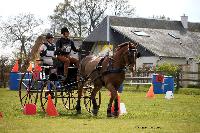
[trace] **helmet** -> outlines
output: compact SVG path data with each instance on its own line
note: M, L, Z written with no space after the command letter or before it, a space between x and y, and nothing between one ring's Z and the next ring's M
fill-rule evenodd
M51 33L47 33L46 38L47 39L54 38L54 37Z
M63 34L65 32L69 32L69 30L65 27L64 26L61 30L61 34Z

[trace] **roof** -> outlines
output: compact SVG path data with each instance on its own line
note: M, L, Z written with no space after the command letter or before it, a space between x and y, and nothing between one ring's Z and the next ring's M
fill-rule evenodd
M190 58L191 57L198 56L200 53L200 33L198 32L188 32L184 34L180 34L180 32L176 30L155 29L145 28L126 27L120 26L111 26L111 28L124 35L132 40L134 40L144 47L149 50L153 53L159 56L176 57L186 57ZM147 34L149 35L147 36L139 36L133 32L135 31L141 31ZM171 36L172 35L173 35L181 39L177 39Z
M137 41L139 44L153 53L159 56L176 57L181 57L192 58L200 55L200 23L194 23L188 22L188 27L187 31L182 25L181 21L161 20L157 19L137 18L132 18L112 16L109 16L109 23L112 30L116 31L122 35L127 37L132 40ZM107 26L107 16L100 24L85 40L86 41L90 41L94 42L99 41L105 41L107 40L106 36ZM139 36L133 32L136 31L142 31L148 34L149 36L150 37L144 36ZM110 33L113 37L114 34L111 30ZM174 38L173 35L177 36L179 38Z

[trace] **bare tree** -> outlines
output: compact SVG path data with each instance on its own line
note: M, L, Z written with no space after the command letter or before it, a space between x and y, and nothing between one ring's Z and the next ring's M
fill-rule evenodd
M10 72L10 68L8 64L8 60L9 62L8 57L4 56L0 56L0 87L2 87L6 88L6 84L8 80L8 73Z
M106 0L65 0L64 3L60 3L56 8L54 11L54 13L50 18L52 21L53 32L57 32L56 30L62 28L60 27L66 26L71 30L74 35L74 36L78 36L81 37L91 32L99 22L103 15L107 7L107 4Z
M16 50L20 50L20 59L28 58L27 57L28 53L27 53L33 42L34 38L36 35L36 33L34 33L34 30L38 30L36 29L41 23L42 25L42 20L38 19L35 18L33 14L18 14L20 15L16 16L10 18L9 17L7 21L3 21L1 25L1 31L2 31L0 40L3 45L4 46L8 46L8 45L15 48Z
M77 36L81 37L84 32L85 31L87 22L84 11L84 1L78 0L69 1L71 0L65 0L65 2L58 5L54 11L54 15L50 16L54 33L57 32L56 29L60 30L63 26L67 26L72 32L75 35L73 36Z
M50 18L52 22L52 25L54 33L61 28L61 27L66 26L70 29L75 36L77 36L81 37L86 35L90 33L100 22L106 14L106 11L108 11L110 15L127 16L133 16L135 12L135 8L131 7L128 0L65 0L64 3L60 3L56 8L54 11L54 13Z
M86 13L89 19L89 27L88 32L89 30L88 34L89 33L98 25L104 14L104 13L107 9L107 5L109 1L107 0L85 0L85 5Z
M165 16L164 14L162 15L156 15L158 16L153 15L152 18L157 19L170 20L170 18Z
M135 8L133 7L129 4L129 0L110 0L111 6L110 11L111 9L111 13L112 13L116 16L120 16L133 17L135 14Z

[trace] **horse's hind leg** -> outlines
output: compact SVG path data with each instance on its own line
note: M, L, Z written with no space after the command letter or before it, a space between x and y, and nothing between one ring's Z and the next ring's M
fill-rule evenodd
M77 114L81 114L81 104L80 106L81 102L80 104L82 95L83 87L83 83L82 86L81 84L79 88L78 86L78 98L76 108Z
M112 109L112 104L115 98L116 100L117 96L117 91L113 85L112 84L108 84L107 86L106 84L106 88L111 92L110 96L111 95L107 109L107 117L112 117L114 115L114 116L118 116L119 115L117 106L115 110L114 110L115 113L113 114L112 115L111 107ZM117 111L117 112L115 112L115 111Z

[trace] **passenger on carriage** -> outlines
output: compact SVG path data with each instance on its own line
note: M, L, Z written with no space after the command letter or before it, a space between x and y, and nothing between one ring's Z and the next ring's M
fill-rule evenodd
M53 59L55 56L54 51L55 53L55 44L53 43L54 39L53 35L51 33L47 33L46 38L46 42L41 45L40 50L40 58L42 61L44 66L51 66L55 65L53 63ZM53 73L52 71L51 73ZM53 72L53 69L52 70Z
M61 29L61 32L62 36L56 43L56 51L57 59L62 62L64 63L64 76L67 76L68 72L68 66L69 68L70 64L74 64L77 68L79 66L79 62L78 59L75 58L71 56L70 55L71 50L73 50L75 52L79 52L79 49L76 48L73 41L69 39L69 30L65 27Z

